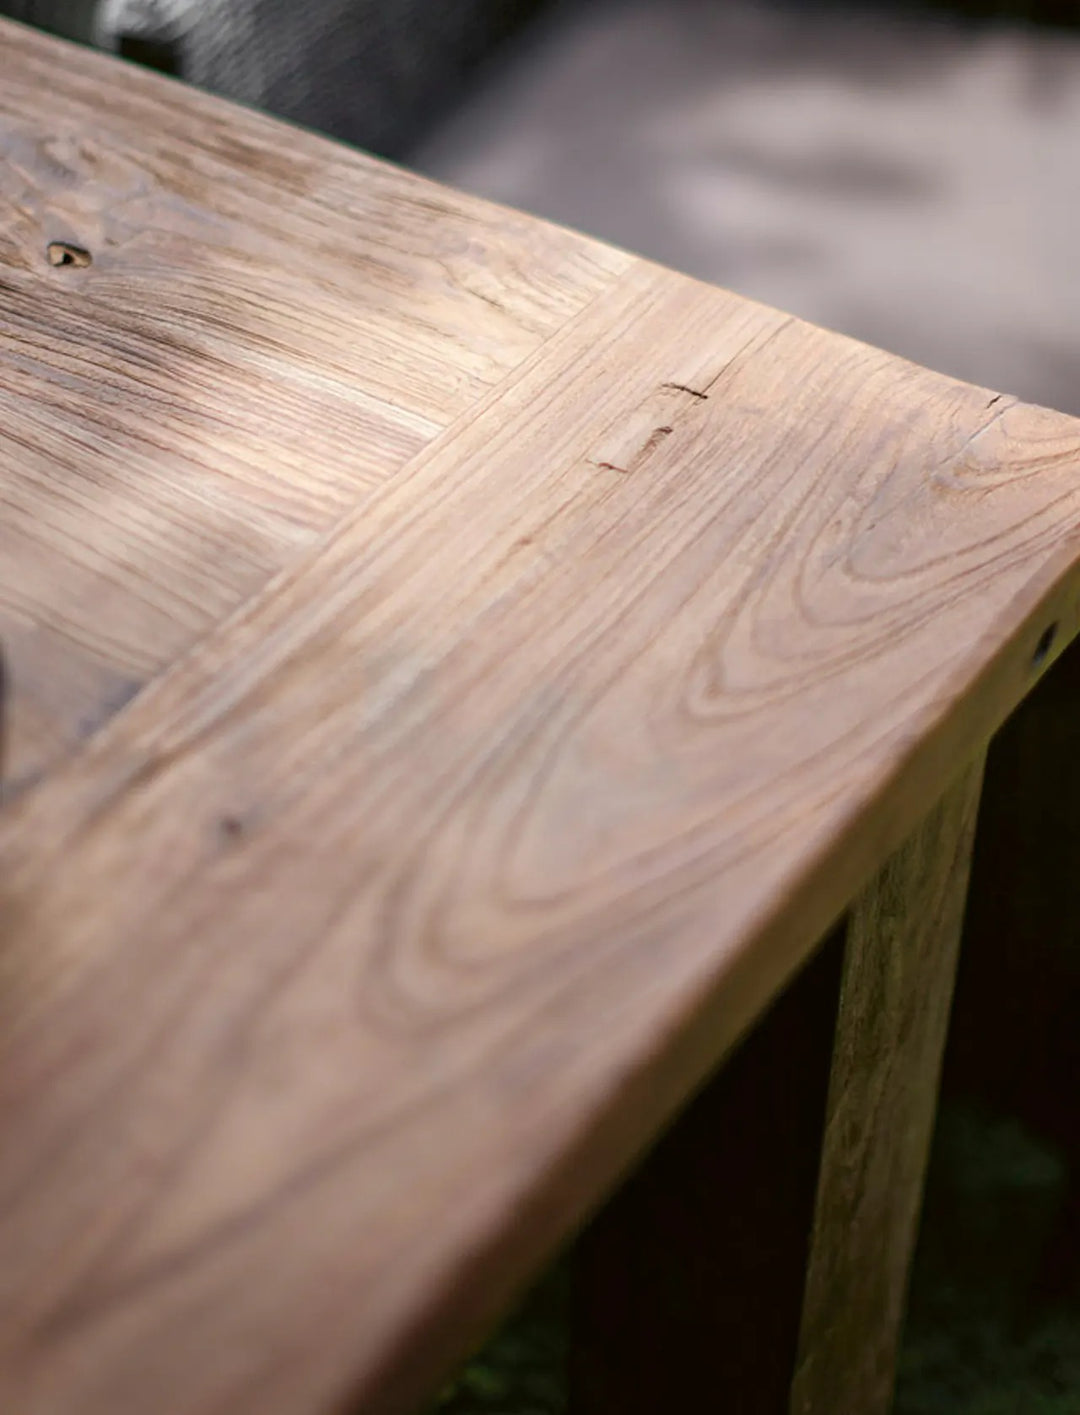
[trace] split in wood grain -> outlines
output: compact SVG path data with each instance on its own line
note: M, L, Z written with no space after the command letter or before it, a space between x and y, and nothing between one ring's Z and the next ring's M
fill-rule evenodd
M92 254L84 248L69 242L53 241L47 246L46 251L49 264L55 267L72 266L84 268L92 264Z

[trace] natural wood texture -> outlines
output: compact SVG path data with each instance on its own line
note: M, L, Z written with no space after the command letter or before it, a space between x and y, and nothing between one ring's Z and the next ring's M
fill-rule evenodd
M838 924L824 944L588 1227L575 1249L570 1415L648 1415L705 1410L742 1415L786 1415L794 1372L813 1219L844 950L844 927Z
M850 914L813 1236L807 1275L798 1364L792 1388L791 1415L831 1415L839 1410L884 1415L892 1408L896 1359L934 1118L964 912L983 768L982 753L855 902Z
M461 415L628 264L628 257L556 228L457 194L309 135L0 21L0 628L18 685L9 786L24 781L128 699L138 687L288 561L290 556Z
M54 557L57 575L3 580L30 638L121 643L100 659L156 678L0 814L0 1408L24 1415L239 1415L334 1410L352 1394L365 1412L403 1412L420 1399L743 1034L854 894L932 805L944 780L1029 689L1046 624L1059 624L1052 654L1076 632L1080 573L1080 423L948 380L710 288L506 215L475 265L468 254L476 222L443 193L421 205L411 181L273 125L4 29L4 90L62 135L104 105L98 164L137 210L142 153L174 174L206 162L223 190L214 212L255 233L199 247L199 274L182 269L184 241L154 234L126 243L88 193L83 227L61 181L32 228L94 251L111 228L132 267L166 245L185 299L152 275L108 279L108 260L0 275L25 332L2 346L5 394L40 441L3 475L5 504L49 506L69 530L39 552L29 508L7 554ZM101 437L86 425L115 374L88 381L79 351L114 339L109 300L80 308L40 283L100 279L145 320L144 360L161 437L132 433L129 400ZM344 493L333 405L354 388L442 428ZM333 299L289 271L344 243L395 271L388 296L332 267ZM234 540L248 523L303 526L280 575L271 531L250 577L224 588L215 577ZM185 627L154 659L127 617L139 593ZM456 259L470 315L443 335L445 261ZM549 291L542 330L505 313L520 287ZM227 319L210 291L219 260L244 271ZM202 457L211 520L192 511L186 478ZM127 587L77 618L77 584ZM462 245L413 261L401 254L456 229ZM225 491L254 464L242 517ZM467 346L453 373L424 345ZM234 213L249 166L265 185ZM235 430L208 441L206 406ZM160 568L142 591L130 558ZM227 405L213 389L238 368Z

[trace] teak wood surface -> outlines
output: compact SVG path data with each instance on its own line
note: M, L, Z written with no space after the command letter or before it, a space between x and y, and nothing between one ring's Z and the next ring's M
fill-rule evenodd
M1080 590L1080 422L927 371L541 222L458 195L312 136L11 25L0 23L0 632L12 681L10 756L0 835L0 1406L23 1415L279 1415L346 1408L398 1413L418 1403L745 1032L831 924L1076 631Z

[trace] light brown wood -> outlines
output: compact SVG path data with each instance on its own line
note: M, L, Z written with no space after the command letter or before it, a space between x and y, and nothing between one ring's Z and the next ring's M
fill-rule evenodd
M792 1389L791 1415L829 1415L839 1410L884 1415L892 1408L897 1354L932 1132L967 891L984 760L983 752L857 899L850 914L797 1367Z
M4 29L2 71L35 144L96 113L99 171L128 173L149 145L171 174L208 161L222 218L263 223L237 255L194 219L181 240L195 265L140 262L164 235L117 242L110 288L144 313L146 358L177 404L157 437L157 402L123 399L108 439L84 429L96 384L76 364L109 303L70 307L45 281L101 279L107 262L0 272L25 334L2 364L6 401L38 438L24 471L5 454L2 495L26 500L4 594L53 662L64 640L112 645L92 663L132 664L146 687L0 813L0 1407L34 1415L327 1412L353 1396L365 1412L405 1411L424 1395L724 1054L1076 628L1080 559L1080 423L946 379L689 280L506 215L474 267L467 254L477 208L402 176L180 90ZM317 394L348 402L353 388L436 426L343 489L337 426ZM353 241L396 270L385 307L372 281L334 273L332 299L288 273L314 224L334 249ZM249 515L304 529L284 558L274 529L235 584L215 574ZM394 251L452 239L484 298L446 291L443 252L401 271ZM96 250L61 184L39 201L36 231ZM236 260L258 295L220 303L203 289L204 267ZM139 597L184 626L155 657ZM551 291L539 329L506 312L521 289ZM54 545L33 530L51 485L67 529ZM201 456L204 469L208 523L192 510L185 478ZM260 195L234 209L243 171L262 162ZM105 461L114 442L139 475L109 481ZM115 567L116 596L73 610ZM213 385L185 339L213 350ZM1035 665L1036 644L1053 621L1055 647ZM250 478L241 513L228 490Z
M538 221L450 192L317 138L0 21L0 542L0 627L20 689L12 731L9 792L92 729L308 542L459 417L628 264L629 257Z

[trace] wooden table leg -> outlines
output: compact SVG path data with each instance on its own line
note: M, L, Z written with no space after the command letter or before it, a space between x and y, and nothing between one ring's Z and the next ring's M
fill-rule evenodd
M883 1415L891 1408L910 1263L916 1237L956 969L983 769L982 756L951 789L921 827L892 858L851 909L817 1200L791 1409L792 1415L832 1415L841 1411Z
M843 954L843 931L838 928L592 1223L577 1247L571 1381L572 1415L662 1415L666 1412L720 1412L724 1415L776 1415L785 1408L794 1362L812 1220Z
M595 1221L579 1245L571 1408L574 1415L650 1415L662 1410L708 1410L723 1415L879 1414L888 1410L947 1027L982 773L980 757L855 903L848 918Z

